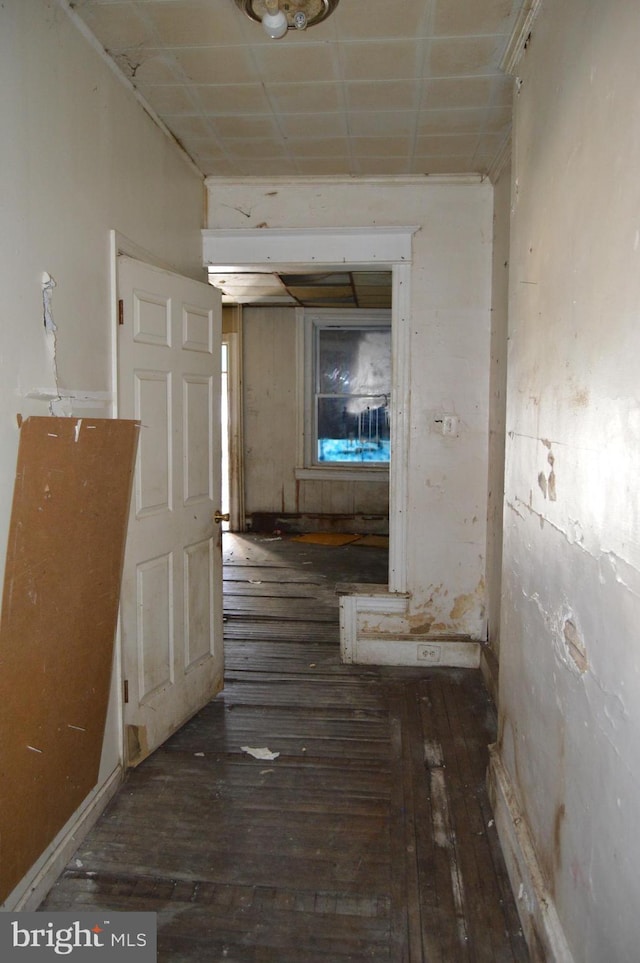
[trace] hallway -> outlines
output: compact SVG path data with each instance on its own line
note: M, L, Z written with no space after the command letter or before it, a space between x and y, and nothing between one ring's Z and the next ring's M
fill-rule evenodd
M386 581L386 552L357 542L338 548L296 542L288 537L224 535L226 683L224 692L127 777L126 782L40 908L48 910L148 910L158 912L159 960L169 963L359 963L364 960L391 963L496 963L528 959L484 787L488 744L495 739L495 715L478 671L343 666L339 662L337 582ZM273 760L255 759L242 747L267 747L279 755Z

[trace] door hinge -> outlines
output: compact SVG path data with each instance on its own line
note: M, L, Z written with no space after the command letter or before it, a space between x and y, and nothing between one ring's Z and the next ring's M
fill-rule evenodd
M124 680L123 685L123 691L124 703L128 705L129 699L129 685L128 680Z
M121 298L118 302L118 325L124 325L124 302Z

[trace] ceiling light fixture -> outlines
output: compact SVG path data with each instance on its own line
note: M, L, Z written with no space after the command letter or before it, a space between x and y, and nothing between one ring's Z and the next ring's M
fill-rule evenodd
M237 6L252 20L262 24L268 35L273 39L278 39L284 36L288 30L302 30L315 25L326 19L337 7L339 0L235 0Z

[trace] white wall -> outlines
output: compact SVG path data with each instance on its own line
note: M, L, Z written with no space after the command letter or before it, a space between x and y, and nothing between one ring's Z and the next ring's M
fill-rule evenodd
M519 800L564 938L575 961L633 963L638 959L640 887L640 640L640 234L638 5L630 0L566 0L544 5L518 69L521 85L515 108L513 208L511 258L506 493L500 680L500 759Z
M410 443L408 453L408 503L407 584L412 597L406 617L388 626L390 632L426 635L459 634L482 640L485 632L485 569L492 222L492 186L478 180L398 179L350 181L329 178L313 181L244 180L209 179L209 228L304 228L418 225L413 244L411 340L411 380ZM436 420L446 413L456 414L460 420L460 437L443 437Z
M202 181L175 146L161 132L56 2L49 0L5 0L0 7L0 117L2 124L2 223L0 253L0 545L6 545L18 443L16 413L48 415L48 402L28 397L34 392L76 389L100 395L111 391L109 230L113 228L183 273L205 279L201 267ZM49 272L57 282L51 300L56 332L57 385L43 323L42 272ZM102 769L104 778L118 763L120 751L116 705L112 697ZM72 407L73 412L95 416L110 416L109 403L97 408ZM0 575L4 569L4 553L0 557Z

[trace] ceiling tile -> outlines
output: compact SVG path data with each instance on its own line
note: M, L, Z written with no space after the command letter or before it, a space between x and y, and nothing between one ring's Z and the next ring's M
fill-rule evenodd
M360 137L381 136L385 137L407 135L412 133L415 125L416 115L410 111L382 111L378 112L366 111L349 114L349 130L352 136Z
M466 155L473 156L478 143L478 134L449 134L444 136L438 135L433 136L429 135L416 137L416 154L422 157L440 157Z
M242 47L219 47L177 48L173 51L176 61L183 71L186 79L195 84L239 84L257 81L259 78L249 51Z
M332 18L335 22L340 41L372 39L383 39L399 37L424 37L429 4L412 0L395 0L391 3L387 0L366 0L366 4L343 0Z
M492 157L496 156L504 141L508 131L497 133L484 133L479 139L476 151L478 156L484 155Z
M406 155L402 157L371 157L369 156L357 158L355 164L357 173L363 176L401 175L406 172L408 163Z
M238 44L243 43L242 18L232 2L204 2L197 0L148 0L143 4L138 4L143 16L154 31L160 45L175 46Z
M414 81L408 80L396 81L356 81L345 83L344 87L348 110L404 110L414 107L417 103L419 89Z
M510 107L498 107L496 108L491 108L486 112L485 129L487 132L491 132L504 134L510 126L511 122L512 111Z
M167 124L175 135L182 141L188 138L203 138L211 133L210 128L205 119L197 115L192 114L190 115L182 115L176 116L168 115L167 120Z
M384 157L408 157L412 141L410 136L398 136L390 137L355 137L351 140L353 156L360 157L371 155L379 158Z
M347 125L345 116L341 113L306 113L304 114L289 114L281 115L279 119L279 127L284 137L294 139L308 138L314 140L318 138L337 137L347 137Z
M469 34L492 34L505 33L509 28L512 11L520 5L512 0L457 0L436 0L435 13L433 21L433 35L445 35L449 36Z
M153 107L158 114L163 115L187 113L191 112L194 108L192 99L189 94L189 88L183 85L146 85L138 84L138 90Z
M512 107L514 86L515 80L513 76L502 75L494 76L492 84L492 89L489 102L495 106L507 106Z
M237 165L228 159L213 155L204 151L200 152L198 149L194 149L193 154L194 160L206 176L235 176L238 172Z
M297 168L294 162L289 159L265 156L255 154L250 157L231 157L233 167L232 172L234 176L247 177L294 176L297 172Z
M362 80L375 79L380 80L413 78L419 75L421 63L421 47L416 41L407 39L381 42L355 42L341 45L340 50L344 80Z
M280 138L280 133L274 119L271 115L243 115L238 117L228 116L218 116L210 118L211 129L219 136L231 140L247 138L252 139Z
M254 84L227 84L199 85L192 88L195 97L204 113L209 114L233 115L249 113L254 114L266 113L270 111L270 106L262 85L257 83Z
M299 158L310 157L325 157L333 155L349 156L349 143L347 138L335 137L326 137L328 138L306 139L296 139L292 138L287 141L287 145L292 154Z
M229 152L230 157L243 159L250 158L279 158L283 159L287 158L287 151L285 145L281 142L275 139L263 138L235 140L227 138L225 144Z
M311 272L300 274L290 274L282 271L279 276L283 284L287 285L330 286L351 284L351 272L347 271L330 272L322 271Z
M473 37L454 39L440 39L431 41L429 67L431 77L444 77L452 75L465 75L487 73L491 73L495 71L496 50L504 45L502 38L494 36L486 37Z
M311 287L307 286L300 286L293 284L289 284L289 290L294 297L301 301L312 301L316 302L321 299L352 299L353 295L351 283L339 286L319 285Z
M274 110L282 114L308 112L313 113L339 111L342 106L341 86L337 83L309 82L311 83L267 83L264 88Z
M351 170L351 162L349 154L347 153L341 155L334 155L322 157L310 156L312 157L297 157L297 171L300 175L309 176L326 176L341 175L347 170Z
M463 109L443 110L444 109L421 111L418 116L417 129L418 135L429 134L436 135L442 132L453 133L462 133L483 130L486 121L487 113L486 108L478 110L462 108Z
M339 80L335 52L328 44L284 44L257 46L251 48L255 62L262 78L271 82L290 83Z
M355 271L352 275L354 284L359 292L363 286L369 287L391 286L391 273L387 271Z
M214 286L236 295L251 295L278 296L286 293L286 289L276 274L222 274L209 272L209 280Z
M450 78L430 79L423 86L423 92L422 107L430 109L445 108L482 107L488 103L495 85L495 79L491 77L454 77Z
M216 160L221 161L227 159L226 151L217 141L213 139L210 133L205 137L192 137L190 141L193 151L201 157L205 157L210 161Z

